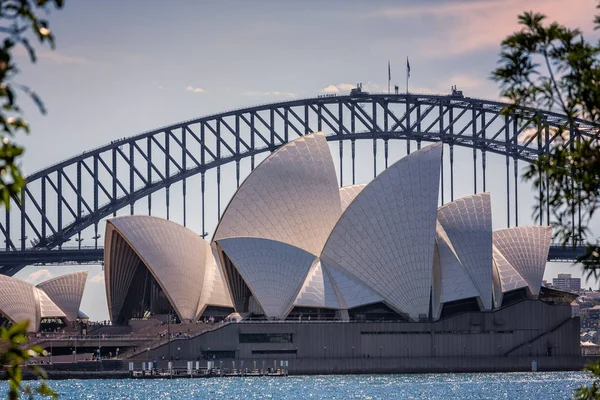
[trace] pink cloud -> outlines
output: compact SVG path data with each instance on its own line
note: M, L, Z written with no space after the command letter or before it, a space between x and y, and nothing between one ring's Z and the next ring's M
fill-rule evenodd
M408 20L419 21L424 24L435 25L437 29L432 30L432 35L415 38L415 47L421 55L432 58L454 56L490 48L499 48L501 42L505 37L519 29L517 16L523 12L531 10L547 15L549 21L557 21L572 28L579 27L585 32L593 32L593 19L596 3L592 1L548 0L532 0L525 3L521 0L496 0L484 2L450 2L439 5L381 9L369 16L399 20Z
M27 282L31 284L37 284L41 282L49 279L52 278L52 273L47 269L43 269L36 271L29 274L25 280Z

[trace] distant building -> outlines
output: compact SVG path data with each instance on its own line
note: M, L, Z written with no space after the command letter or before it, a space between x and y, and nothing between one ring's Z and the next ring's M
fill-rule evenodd
M558 278L553 278L552 283L553 287L571 291L581 291L581 278L572 278L570 274L558 274Z
M598 344L598 332L594 330L584 332L580 334L580 338L581 342L585 342L587 341Z

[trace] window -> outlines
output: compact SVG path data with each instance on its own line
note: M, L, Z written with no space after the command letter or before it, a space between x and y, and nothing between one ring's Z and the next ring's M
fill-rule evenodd
M245 334L239 334L239 342L242 343L293 343L293 333L247 333Z
M295 350L252 350L252 354L261 355L295 355L297 354L297 350L293 349Z

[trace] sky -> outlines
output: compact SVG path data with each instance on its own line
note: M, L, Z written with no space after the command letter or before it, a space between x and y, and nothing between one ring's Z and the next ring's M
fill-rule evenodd
M387 88L387 62L391 62L392 82L404 90L406 56L411 60L410 91L424 93L448 93L452 85L457 85L467 96L497 100L499 89L488 77L498 61L499 45L503 38L517 29L517 15L526 10L539 11L568 26L581 28L589 38L598 38L593 32L594 0L462 0L387 1L329 0L280 1L270 0L208 1L108 0L104 1L72 0L61 10L47 15L57 42L56 50L40 49L38 63L30 65L23 50L17 53L21 69L18 81L32 87L42 98L49 113L43 116L23 96L22 104L33 133L18 140L27 148L22 165L25 173L32 173L54 163L117 139L159 127L217 112L258 104L314 96L324 93L345 93L358 82L363 82L370 92L381 92ZM102 266L26 267L17 277L35 283L53 276L84 269L90 272L81 308L94 320L108 319ZM580 269L566 264L548 264L546 279L564 271L580 276ZM529 184L522 184L523 190L529 190Z

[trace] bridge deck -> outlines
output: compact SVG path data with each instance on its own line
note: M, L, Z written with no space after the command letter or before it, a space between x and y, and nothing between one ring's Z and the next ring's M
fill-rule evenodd
M0 266L25 265L61 265L84 264L99 264L103 263L104 251L103 247L93 248L81 247L83 248L41 249L30 249L23 251L0 251ZM577 258L585 253L585 246L570 247L572 246L551 245L548 257L548 261L561 262L575 262Z

